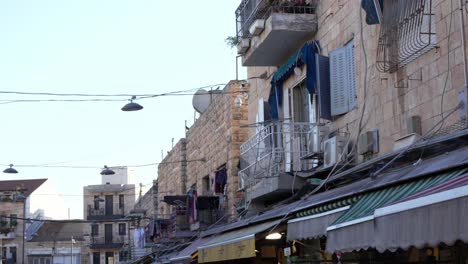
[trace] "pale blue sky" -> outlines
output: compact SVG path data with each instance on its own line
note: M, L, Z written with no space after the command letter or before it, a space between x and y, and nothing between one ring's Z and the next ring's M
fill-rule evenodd
M235 78L235 50L228 48L224 40L227 36L235 34L235 21L234 12L240 1L206 0L194 1L124 0L82 0L78 1L62 0L0 0L0 91L48 92L57 93L154 94L178 90L185 90L212 84L225 83ZM185 135L184 125L185 119L192 125L194 112L191 104L192 96L176 96L150 99L139 101L145 108L138 112L121 112L122 102L48 102L0 104L0 114L2 121L0 128L1 139L0 164L40 164L61 162L60 165L85 166L144 164L161 161L161 150L170 151L172 137L177 140ZM100 169L18 168L19 175L0 174L1 179L49 178L48 182L33 208L38 204L46 210L46 214L56 217L67 217L67 208L71 208L71 218L81 218L83 209L81 194L83 185L100 184ZM135 169L138 182L148 184L157 176L157 166ZM0 94L0 100L33 98L16 95ZM63 196L53 195L54 189ZM246 77L242 69L240 77Z

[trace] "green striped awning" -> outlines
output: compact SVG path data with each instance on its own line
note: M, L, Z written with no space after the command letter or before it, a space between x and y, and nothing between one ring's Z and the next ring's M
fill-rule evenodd
M317 214L324 213L330 211L347 206L348 206L356 202L360 199L361 195L355 195L350 197L349 197L335 201L320 205L301 211L297 213L296 212L296 217L303 217Z
M468 171L468 169L462 169L429 177L399 185L372 192L367 194L364 194L361 199L352 205L349 210L336 219L332 226L373 215L375 209L398 201L416 193L438 185L448 180L458 177Z

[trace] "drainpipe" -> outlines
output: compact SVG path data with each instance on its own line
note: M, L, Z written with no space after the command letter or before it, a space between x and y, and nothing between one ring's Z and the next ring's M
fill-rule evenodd
M463 0L460 0L460 13L461 33L461 41L463 54L464 68L464 82L465 88L468 84L468 70L466 54L465 39L465 27L463 9Z
M459 0L460 8L460 13L461 33L461 42L463 55L464 73L464 87L463 87L465 94L465 102L468 103L468 70L466 53L465 38L465 26L463 10L463 0ZM465 107L465 118L468 118L468 107L466 104Z

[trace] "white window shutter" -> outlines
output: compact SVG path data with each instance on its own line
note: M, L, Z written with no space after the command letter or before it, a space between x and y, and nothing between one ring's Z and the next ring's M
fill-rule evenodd
M345 114L355 107L357 103L356 97L356 93L354 51L353 44L352 42L343 47L330 52L329 56L330 60L330 87L331 109L331 115L333 116Z
M349 107L348 111L350 111L355 108L357 108L356 82L355 58L354 53L354 47L353 42L351 42L345 46L346 50L346 54L347 64L346 68L347 70L347 77L349 86L348 88L349 96L348 98L349 102L348 107Z
M263 123L265 121L264 118L264 102L263 97L262 97L258 99L258 107L257 122L259 123Z
M330 52L330 82L331 110L331 114L334 116L343 114L348 112L348 93L347 88L346 67L346 48L340 48Z

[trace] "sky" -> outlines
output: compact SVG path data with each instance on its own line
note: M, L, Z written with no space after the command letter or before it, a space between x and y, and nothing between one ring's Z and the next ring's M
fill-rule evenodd
M157 166L135 167L130 166L160 162L162 157L185 133L185 121L190 125L195 121L191 96L165 96L137 101L145 108L137 112L124 112L120 109L126 102L26 102L4 103L9 100L40 99L74 99L54 96L29 96L1 93L6 91L23 92L99 94L157 94L181 90L190 90L209 85L226 83L236 77L236 52L225 44L224 38L235 35L235 19L234 12L240 1L203 0L199 1L117 0L86 0L74 1L52 0L0 1L0 114L2 122L0 129L1 142L0 153L1 171L10 163L17 165L18 174L0 174L0 180L46 178L47 182L32 195L31 209L43 208L47 216L57 219L68 219L68 209L72 219L83 218L82 186L101 184L100 166L128 166L135 171L136 182L149 186L157 176ZM54 165L91 168L46 168L47 164ZM245 69L240 68L239 77L245 79ZM35 165L26 168L20 165Z

